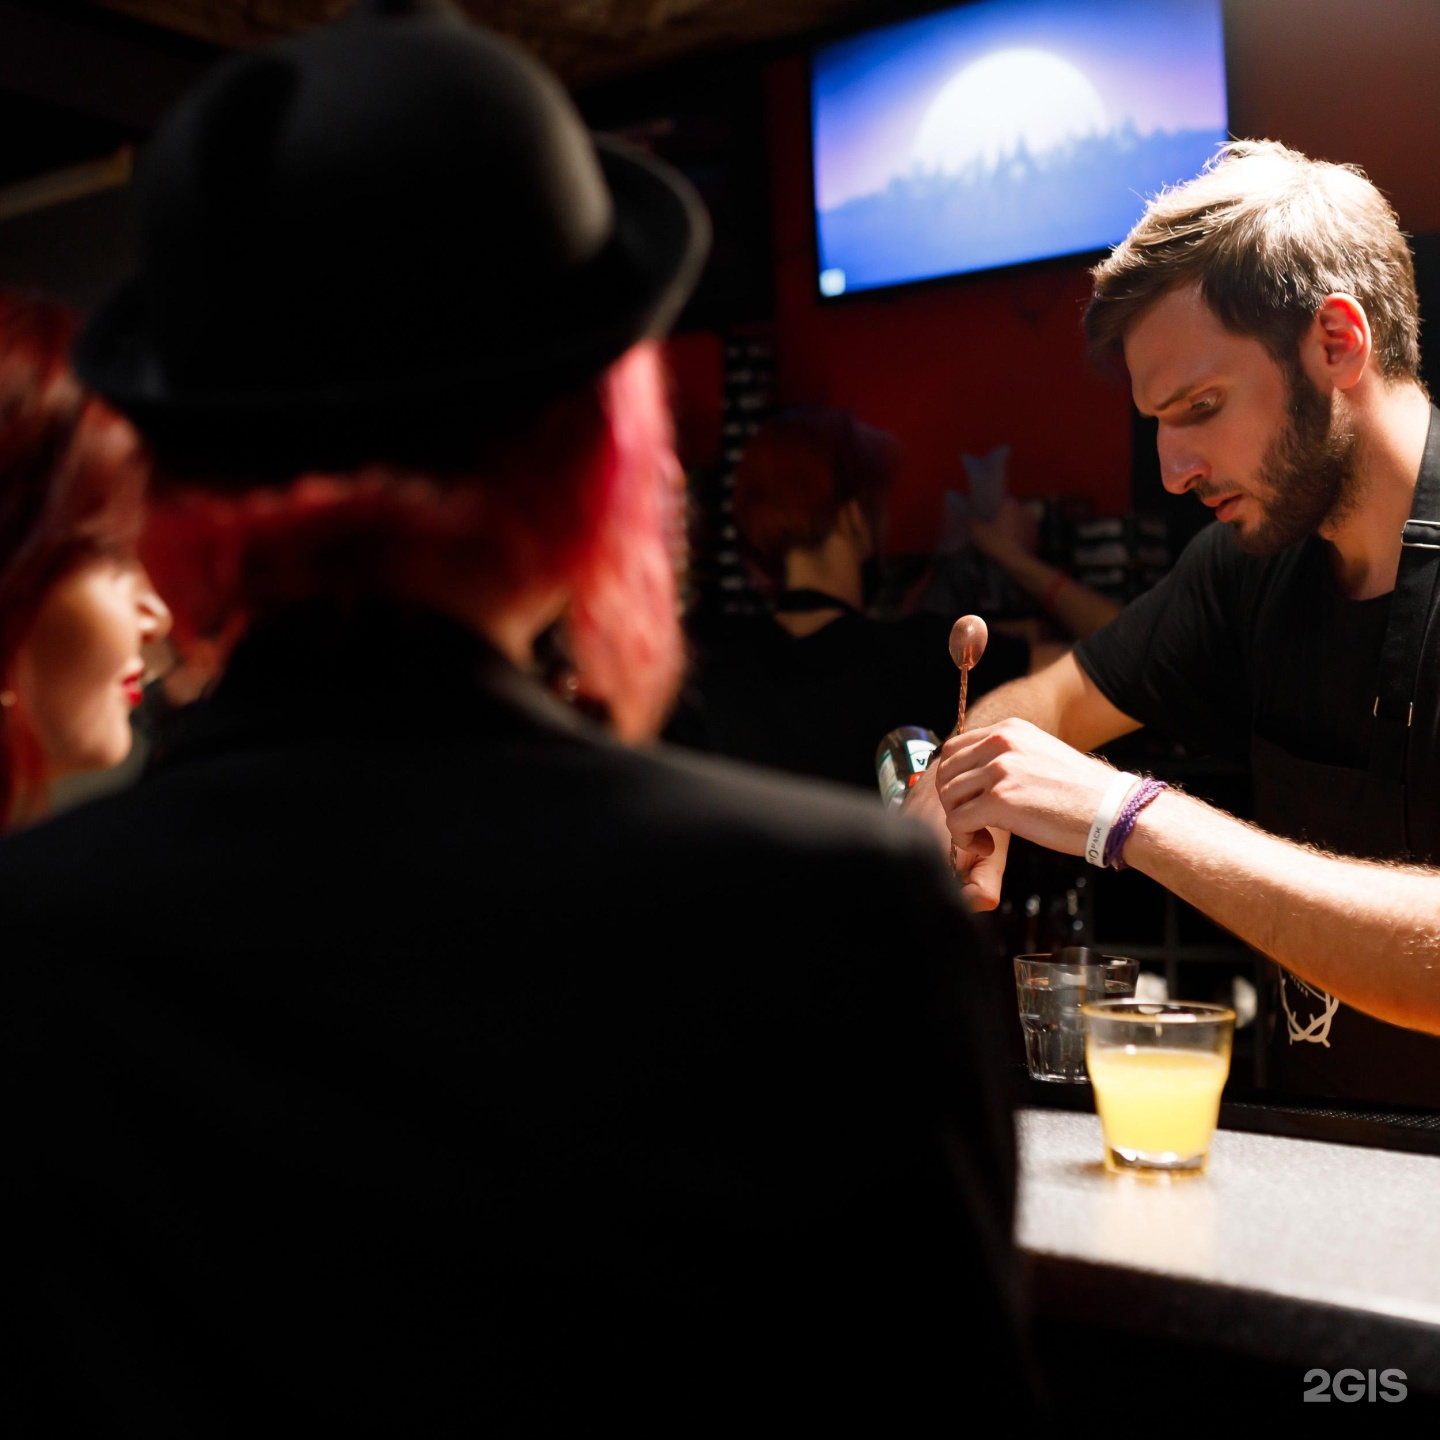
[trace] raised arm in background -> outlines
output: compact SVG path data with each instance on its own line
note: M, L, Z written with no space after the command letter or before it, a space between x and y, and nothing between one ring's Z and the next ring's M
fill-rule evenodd
M1083 639L1118 616L1123 606L1042 559L1037 552L1037 522L1023 502L1007 496L994 520L971 519L968 530L973 544L1040 605L1047 619L1072 639Z

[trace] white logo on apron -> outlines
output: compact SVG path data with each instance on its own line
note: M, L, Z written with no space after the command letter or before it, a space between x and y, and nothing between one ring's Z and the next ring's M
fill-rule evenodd
M1282 969L1280 973L1280 999L1286 1018L1289 1043L1317 1043L1329 1047L1329 1034L1332 1021L1340 1003L1337 999L1297 978ZM1288 988L1291 984L1298 990L1297 1005L1304 996L1320 1004L1321 1009L1308 1018L1308 1023L1302 1025L1291 1008Z

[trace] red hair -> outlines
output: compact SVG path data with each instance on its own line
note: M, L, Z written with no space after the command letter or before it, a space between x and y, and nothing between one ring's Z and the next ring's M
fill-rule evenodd
M463 561L480 595L494 602L562 586L571 595L565 623L579 694L607 710L617 732L626 739L653 738L665 718L683 662L676 573L683 543L683 491L657 346L647 342L629 351L595 381L551 403L517 430L493 438L471 473L443 477L377 465L346 474L308 474L283 484L229 491L161 476L144 545L146 565L174 613L174 639L182 651L198 641L217 647L222 658L250 625L311 596L346 600L397 592L400 567L420 556L442 554Z
M736 474L732 505L737 530L754 563L773 579L783 573L786 554L795 549L810 549L822 543L835 527L841 508L858 498L875 533L894 464L893 442L881 432L858 424L846 410L797 410L775 417L760 427L748 444Z
M146 474L139 443L129 425L79 384L69 367L69 352L78 321L70 311L50 301L0 290L0 689L8 702L0 712L0 829L4 829L20 807L34 804L45 786L45 758L13 682L17 657L46 594L56 582L88 558L108 550L133 548L141 527Z

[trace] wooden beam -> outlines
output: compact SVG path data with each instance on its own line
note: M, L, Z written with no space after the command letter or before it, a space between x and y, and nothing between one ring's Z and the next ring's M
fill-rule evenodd
M0 222L128 184L133 174L133 150L128 144L107 157L67 167L0 188Z

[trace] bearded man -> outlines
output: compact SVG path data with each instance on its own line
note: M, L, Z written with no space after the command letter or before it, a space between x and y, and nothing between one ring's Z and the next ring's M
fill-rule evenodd
M1440 640L1431 621L1440 556L1440 427L1418 372L1418 314L1411 256L1390 205L1356 168L1313 161L1274 142L1235 142L1193 181L1156 198L1126 240L1098 268L1084 326L1093 355L1124 364L1138 409L1157 420L1162 477L1171 493L1193 492L1222 522L1202 530L1163 582L1049 669L996 691L977 704L969 733L946 742L935 783L976 909L996 904L1010 832L1064 852L1143 871L1279 964L1271 1074L1285 1093L1440 1104L1440 873ZM1197 750L1249 761L1254 781L1256 827L1139 777L1123 777L1087 752L1147 724Z

